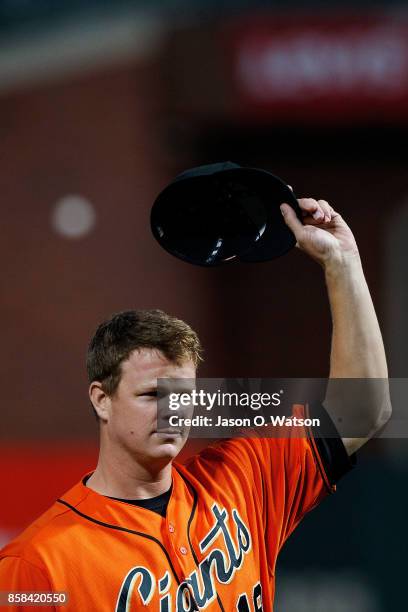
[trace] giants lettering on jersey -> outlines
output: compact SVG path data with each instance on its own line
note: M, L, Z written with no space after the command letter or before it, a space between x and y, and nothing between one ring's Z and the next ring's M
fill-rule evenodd
M204 608L215 599L217 595L215 581L225 584L231 583L237 570L241 569L245 556L251 549L251 539L250 532L236 509L232 509L232 517L235 528L235 544L229 526L229 516L226 509L214 504L211 509L215 519L214 525L199 544L200 550L203 554L219 535L223 536L226 551L216 547L211 550L198 566L178 587L176 594L175 608L176 612L192 612ZM130 607L132 596L136 588L143 605L147 606L151 600L157 586L160 599L160 612L170 612L172 608L172 596L169 592L172 582L172 577L168 571L159 579L147 568L143 566L132 567L125 578L120 589L115 612L126 612Z

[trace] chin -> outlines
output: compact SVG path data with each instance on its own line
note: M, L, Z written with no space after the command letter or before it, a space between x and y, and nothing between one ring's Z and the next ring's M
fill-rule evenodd
M171 448L163 448L155 454L155 458L163 460L167 459L171 461L177 457L180 451L180 449L172 447L174 448L169 447Z
M186 442L186 438L179 438L167 437L163 436L158 444L156 445L154 450L152 454L157 458L163 458L167 457L170 459L174 459L180 452L184 446Z

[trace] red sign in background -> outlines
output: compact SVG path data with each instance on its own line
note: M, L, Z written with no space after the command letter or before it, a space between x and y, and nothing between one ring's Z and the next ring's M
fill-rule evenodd
M286 16L265 14L236 24L228 28L222 44L231 52L232 70L238 105L242 113L264 121L265 115L294 120L322 120L326 121L379 119L393 121L408 118L408 20L399 22L386 16L317 16L300 15Z

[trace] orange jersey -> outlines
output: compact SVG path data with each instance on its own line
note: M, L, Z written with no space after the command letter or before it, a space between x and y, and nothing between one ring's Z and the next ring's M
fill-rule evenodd
M46 512L0 552L0 591L28 591L67 592L69 599L67 605L39 608L73 612L130 612L138 610L161 612L208 610L271 612L273 607L276 560L281 547L300 521L331 489L312 438L258 439L260 438L228 440L211 445L183 466L175 464L172 468L173 487L165 518L147 509L100 495L80 482L67 492ZM8 610L33 610L28 607L14 606Z

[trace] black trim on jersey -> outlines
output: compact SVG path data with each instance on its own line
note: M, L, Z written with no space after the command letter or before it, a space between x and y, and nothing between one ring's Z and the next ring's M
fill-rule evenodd
M320 428L310 427L313 438L327 477L331 486L335 484L346 474L352 469L356 463L356 457L355 453L349 457L343 442L330 416L321 403L316 401L309 404L308 408L310 418L318 418L320 422ZM326 437L319 437L319 429L324 432Z
M198 494L191 482L181 473L177 470L179 475L180 475L187 485L192 491L194 500L193 503L193 507L188 521L187 530L187 535L189 544L192 554L195 563L198 568L199 564L199 561L192 544L190 534L190 527L196 511L198 500ZM222 602L219 596L218 591L216 594L217 601L222 612L225 612Z
M57 499L56 501L64 505L73 511L80 516L88 520L101 526L116 530L121 531L135 535L141 536L154 542L159 546L166 557L173 574L178 584L182 583L181 582L176 572L169 556L166 550L160 541L154 537L150 535L123 527L118 526L109 524L98 520L83 513L67 502L62 499Z

